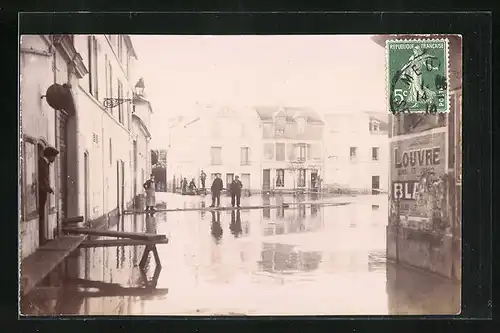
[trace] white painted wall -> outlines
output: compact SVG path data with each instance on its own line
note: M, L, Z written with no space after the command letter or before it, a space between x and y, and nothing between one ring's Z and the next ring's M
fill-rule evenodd
M57 147L56 134L56 112L41 98L45 93L47 88L54 83L66 83L68 78L68 71L67 64L57 52L54 57L52 53L50 40L44 36L34 35L22 35L20 46L20 102L21 148L24 143L24 138L30 138L36 141L42 139L52 146ZM21 210L19 231L21 249L21 258L28 256L37 249L39 240L39 222L38 215L30 216L23 216L24 205L21 201L20 206ZM51 185L54 190L55 194L48 197L49 207L49 213L46 232L46 238L54 238L57 225L57 217L59 190L56 178L59 166L59 162L57 158L55 163L51 167ZM24 186L20 176L20 190ZM34 177L38 181L36 168Z
M327 129L325 132L325 162L324 185L336 185L344 188L361 189L371 189L372 183L372 176L380 175L380 188L387 191L388 187L387 181L388 169L388 140L387 133L382 133L374 134L369 131L369 115L364 113L349 113L345 113L329 114L324 116L327 123ZM373 161L372 159L372 147L379 147L379 161ZM350 147L356 147L356 157L352 159L350 157Z

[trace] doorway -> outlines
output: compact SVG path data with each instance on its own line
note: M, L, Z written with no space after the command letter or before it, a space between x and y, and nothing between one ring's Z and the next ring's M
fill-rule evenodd
M84 216L85 220L83 221L88 221L90 217L90 212L89 191L89 157L88 152L85 152L84 155Z
M264 169L263 172L263 189L265 190L269 190L270 188L270 169Z
M376 195L380 193L380 176L372 176L372 195Z
M317 180L318 172L316 171L311 171L310 178L311 185L311 189L316 192L317 192L318 188L318 184Z

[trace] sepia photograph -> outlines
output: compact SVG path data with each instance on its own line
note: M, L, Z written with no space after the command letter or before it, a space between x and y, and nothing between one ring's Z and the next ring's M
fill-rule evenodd
M144 34L44 35L22 34L19 49L19 316L94 316L109 315L154 316L453 315L461 313L462 249L462 39L461 35L340 35L148 35Z

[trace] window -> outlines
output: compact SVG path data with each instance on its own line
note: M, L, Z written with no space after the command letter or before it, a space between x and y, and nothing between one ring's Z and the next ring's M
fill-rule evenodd
M130 131L131 128L131 103L127 103L127 126ZM127 92L127 99L130 99L130 92Z
M357 151L357 147L350 147L350 159L353 160L356 158Z
M126 72L128 79L130 76L130 55L127 50L126 55Z
M379 127L379 123L378 121L372 120L371 122L370 120L369 127L370 131L379 131L380 125Z
M222 163L222 157L221 155L222 147L211 147L211 164L214 165L221 165Z
M113 154L112 147L112 140L113 139L109 138L109 161L111 166L112 164L113 159L112 152Z
M306 169L298 169L298 187L305 187L306 185L305 178L306 180Z
M263 138L272 138L273 136L273 131L274 127L272 123L264 123L263 126Z
M302 144L298 146L299 150L298 162L299 161L305 161L306 159L306 146L303 144Z
M23 220L26 221L37 215L38 195L37 180L38 168L37 147L34 141L26 138L24 142L24 158L21 162L21 167L24 172L21 173L22 180L21 182L22 186Z
M98 66L97 61L98 57L97 50L97 39L92 35L88 37L88 46L89 68L89 91L94 97L98 99Z
M267 160L272 160L274 157L274 144L272 143L265 143L264 146L264 158Z
M288 157L290 161L294 161L296 159L296 155L295 146L293 143L288 143L287 146L288 153Z
M285 143L276 143L276 161L284 161L285 159Z
M241 165L248 165L250 164L249 159L249 154L250 152L248 147L242 147L241 150Z
M119 104L118 107L118 112L119 122L123 124L124 124L124 115L123 104ZM123 97L123 86L120 80L117 80L118 93L117 97L118 99L122 99Z
M284 169L277 169L276 172L276 187L284 187Z
M379 147L372 147L372 160L377 161L379 160Z
M308 159L311 160L320 160L322 156L321 147L321 145L319 144L308 144L307 147L307 151Z
M305 117L299 117L301 118L297 118L297 129L299 134L301 134L305 133L306 121Z
M283 137L284 135L285 130L286 118L283 116L278 116L280 117L276 117L275 133L276 137Z

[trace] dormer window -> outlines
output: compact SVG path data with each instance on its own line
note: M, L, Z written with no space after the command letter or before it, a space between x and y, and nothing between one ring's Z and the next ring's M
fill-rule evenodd
M379 121L375 120L371 120L369 124L370 131L372 132L376 132L380 130L380 125Z
M300 117L296 118L296 119L298 131L299 134L303 134L305 132L306 122L306 118L304 117Z
M285 136L284 135L286 121L286 117L284 116L278 116L276 117L276 121L275 128L276 136L281 137Z

